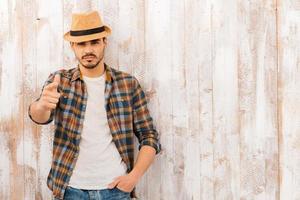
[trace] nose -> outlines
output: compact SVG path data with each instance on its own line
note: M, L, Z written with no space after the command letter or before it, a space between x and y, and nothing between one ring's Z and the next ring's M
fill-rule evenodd
M88 44L85 45L84 49L84 53L87 54L94 52L93 51L92 45L88 43Z

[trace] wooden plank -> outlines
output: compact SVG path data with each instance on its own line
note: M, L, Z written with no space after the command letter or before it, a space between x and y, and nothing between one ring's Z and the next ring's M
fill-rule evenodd
M212 64L212 81L213 96L212 100L213 120L213 141L214 147L213 154L214 162L214 174L213 178L214 186L214 199L239 199L239 164L240 160L239 137L238 92L238 77L237 54L237 41L236 39L238 35L237 16L237 6L236 1L232 0L228 1L220 1L212 0L211 3L212 44L211 52L212 52L211 60Z
M162 149L161 154L148 172L147 181L146 185L141 185L143 199L176 199L177 192L176 183L176 178L174 175L174 162L175 158L174 145L172 110L172 87L170 83L172 78L172 66L171 33L171 22L170 18L171 14L171 1L145 1L145 25L145 53L146 75L147 81L154 96L151 100L149 108L150 107L154 119L155 119L157 128L159 132L162 145Z
M1 109L0 124L0 181L1 185L0 190L0 199L10 199L10 172L9 139L10 130L6 129L5 131L5 126L8 127L3 123L10 121L6 118L11 115L11 108L7 106L7 109ZM8 81L8 76L4 73L8 65L3 62L5 59L9 59L8 51L5 50L9 44L8 38L9 38L10 23L9 16L10 18L9 12L9 8L10 4L6 1L0 1L0 26L2 27L0 30L0 99L1 105L9 106L9 102L6 98L6 94L8 94L8 87L5 91L5 86Z
M185 135L186 139L185 168L184 175L185 173L185 191L190 197L186 199L198 199L200 200L213 199L213 180L214 176L213 171L213 153L212 106L212 72L211 53L212 49L211 26L211 4L209 0L186 0L184 5L185 9L185 22L184 26L185 40L184 49L185 47L185 70L187 98L188 108L188 129Z
M188 122L189 114L187 98L187 78L186 67L187 69L186 60L186 36L187 32L185 24L189 11L185 9L185 1L172 1L169 6L170 34L170 47L170 61L171 68L169 72L169 88L171 91L171 96L172 100L168 103L172 103L172 113L173 143L174 147L173 152L174 159L173 166L174 179L175 195L176 193L175 199L192 199L193 194L189 192L190 185L188 185L187 168L196 163L189 162L188 155L187 156L188 148L187 144L188 138ZM162 112L165 109L161 106ZM166 200L167 196L165 196Z
M119 62L118 49L119 51L118 44L118 40L120 32L120 26L118 21L119 19L119 1L117 0L103 0L101 3L101 9L102 7L101 14L102 18L105 24L109 26L112 30L112 34L108 37L108 41L109 45L107 47L105 51L105 61L112 67L119 69Z
M70 30L71 26L72 14L72 12L78 12L76 11L80 10L80 5L77 5L77 1L67 0L63 2L63 34ZM77 66L77 63L76 58L71 48L70 47L70 43L67 41L63 40L63 67L68 69Z
M115 38L118 45L118 54L115 55L114 59L118 60L118 68L121 70L126 71L130 70L131 65L130 62L130 58L132 54L130 50L133 48L133 41L138 39L140 38L133 38L133 33L136 29L135 28L135 22L137 21L135 15L133 8L134 8L134 1L119 1L118 6L118 11L117 16L113 17L117 19L118 29L119 30L124 30L122 31L118 31L118 33L113 33L117 35L116 36ZM114 51L115 53L115 49L111 49Z
M24 110L23 106L22 89L22 11L23 13L22 2L18 1L1 1L0 6L1 23L0 38L0 72L0 95L1 113L0 120L1 160L0 168L1 182L0 199L24 199L24 182L23 151L17 151L17 147L23 147L23 114Z
M145 69L145 44L144 40L145 36L144 19L144 2L131 0L132 1L119 1L119 11L118 22L120 30L126 30L118 32L118 59L120 70L133 74L140 82L142 85L147 77L146 78Z
M279 131L280 153L280 199L300 199L300 193L299 189L300 185L300 138L300 91L299 93L300 84L299 80L300 74L299 67L300 69L300 50L299 46L300 40L300 2L295 0L278 0L278 73L278 103Z
M38 94L35 92L37 87L36 82L36 35L36 26L39 20L36 14L37 8L37 4L31 0L27 0L23 2L23 9L24 9L22 17L24 26L23 25L22 35L23 41L22 46L23 50L22 55L23 59L22 64L24 74L23 79L23 100L24 107L27 108L32 101L37 98ZM41 192L39 186L37 182L38 178L38 170L37 157L39 154L39 146L40 132L37 127L30 119L25 109L23 113L24 121L24 142L23 146L18 146L18 151L20 154L24 154L24 178L26 183L24 186L24 199L36 199L41 199Z
M276 5L274 0L267 1L255 1L251 2L239 1L238 8L238 42L239 98L239 126L241 151L240 170L240 197L243 199L278 199L278 151L276 99L277 99L277 64L276 41Z

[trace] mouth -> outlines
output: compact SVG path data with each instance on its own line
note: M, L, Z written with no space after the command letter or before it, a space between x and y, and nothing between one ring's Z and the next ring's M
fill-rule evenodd
M90 59L94 59L96 57L94 56L84 56L83 59L90 60Z

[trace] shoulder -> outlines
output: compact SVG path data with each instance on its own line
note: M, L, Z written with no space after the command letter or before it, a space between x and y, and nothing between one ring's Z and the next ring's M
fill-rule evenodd
M110 68L113 75L113 79L118 83L123 83L130 84L131 87L136 87L139 83L138 79L133 75L127 72L113 68Z
M74 68L62 68L57 70L53 72L54 76L56 74L60 74L61 76L62 77L67 78L71 78L74 74L76 71L76 67L72 67Z
M121 80L130 79L134 79L135 77L131 74L127 72L114 68L110 67L112 73L115 80Z
M59 74L62 80L71 80L74 74L77 70L76 71L76 67L72 67L74 68L62 68L52 71L49 75L47 81L48 81L52 82L54 78L55 75L58 74Z

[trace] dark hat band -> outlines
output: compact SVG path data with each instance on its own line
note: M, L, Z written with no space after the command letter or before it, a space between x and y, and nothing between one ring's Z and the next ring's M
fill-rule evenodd
M100 27L92 29L83 30L77 31L70 31L70 35L73 36L80 36L93 34L98 33L104 32L105 31L105 27L103 26L101 27Z

